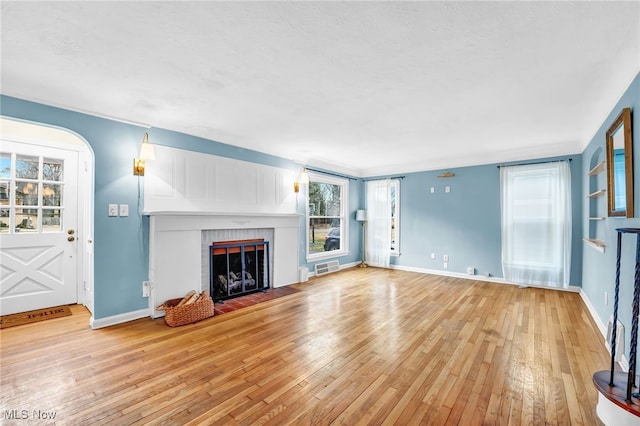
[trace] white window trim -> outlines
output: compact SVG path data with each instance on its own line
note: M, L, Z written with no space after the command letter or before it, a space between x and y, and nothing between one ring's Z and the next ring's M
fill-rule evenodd
M311 262L343 256L349 255L349 229L350 221L348 209L349 203L349 179L334 177L323 174L308 172L310 182L318 182L342 186L341 201L341 209L340 216L342 225L341 234L341 249L332 251L317 253L309 253L309 238L310 232L309 225L310 221L309 208L309 192L307 187L306 201L305 206L305 223L306 261Z

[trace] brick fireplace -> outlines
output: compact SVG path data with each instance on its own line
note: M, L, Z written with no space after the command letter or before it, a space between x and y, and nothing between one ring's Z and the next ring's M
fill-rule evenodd
M156 160L147 163L144 181L144 215L149 216L149 279L151 283L149 310L152 317L162 316L164 312L153 309L166 300L183 296L191 290L209 290L209 264L208 247L212 242L219 241L264 238L269 244L270 287L280 287L298 282L299 254L303 247L300 242L301 215L297 213L297 199L291 185L295 177L292 169L245 161L188 150L159 145L155 145Z
M284 286L298 282L298 254L300 215L294 214L250 215L202 214L171 214L150 214L149 278L152 284L149 306L152 317L162 317L163 311L155 311L154 307L169 299L181 297L191 290L201 291L210 289L210 272L209 255L211 243L234 240L263 239L269 247L268 254L268 285L272 288Z

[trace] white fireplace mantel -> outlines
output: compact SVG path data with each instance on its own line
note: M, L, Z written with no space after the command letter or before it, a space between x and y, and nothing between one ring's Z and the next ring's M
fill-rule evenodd
M145 212L150 216L149 275L151 286L149 301L150 316L155 318L163 315L162 311L156 311L155 307L169 299L182 297L191 290L202 291L201 275L203 258L202 253L202 231L213 230L251 229L267 228L273 229L273 240L270 245L273 262L271 287L280 287L298 282L298 269L299 265L298 248L300 222L301 216L297 214L250 214L174 212L157 212Z
M202 270L207 271L207 242L203 241L203 231L269 229L271 266L271 288L298 282L298 252L301 215L297 214L297 195L293 190L293 170L165 146L155 145L155 160L148 163L144 181L144 214L150 216L149 255L149 279L151 283L149 306L152 317L163 316L154 308L169 299L182 297L191 290L209 289ZM250 235L249 231L234 233Z

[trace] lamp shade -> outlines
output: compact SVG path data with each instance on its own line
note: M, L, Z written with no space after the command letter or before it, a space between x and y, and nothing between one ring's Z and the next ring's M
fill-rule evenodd
M142 143L140 148L140 152L139 159L144 160L155 160L155 153L153 145L149 142L148 137L148 133L145 132Z
M356 221L360 221L361 222L366 221L366 211L362 209L356 211Z
M153 146L149 143L146 143L141 145L140 153L140 157L139 158L143 160L155 160L155 154Z

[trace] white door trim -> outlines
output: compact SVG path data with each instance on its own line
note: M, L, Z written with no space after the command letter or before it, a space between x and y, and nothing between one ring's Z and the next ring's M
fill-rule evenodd
M94 166L95 162L93 150L86 139L71 130L43 123L39 123L0 115L0 132L3 139L14 142L37 145L44 145L78 152L78 199L77 203L78 221L77 235L79 242L79 257L77 275L77 299L79 304L84 304L93 314L94 304L94 293L93 289L94 279L93 273L94 269L93 250L94 187L95 183Z

